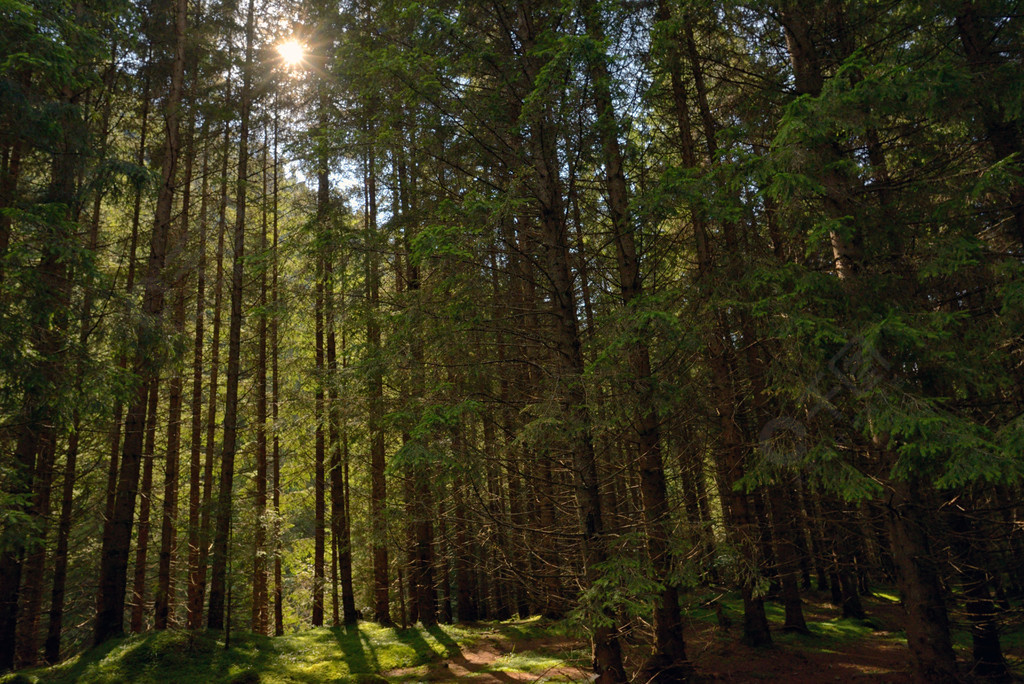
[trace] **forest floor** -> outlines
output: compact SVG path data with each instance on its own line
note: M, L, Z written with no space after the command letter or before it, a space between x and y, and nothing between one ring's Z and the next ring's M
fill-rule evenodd
M567 624L532 619L461 626L441 626L394 629L361 622L358 628L318 628L274 638L244 633L233 635L230 650L223 649L223 635L174 631L133 636L87 652L51 668L31 670L0 679L0 684L151 682L155 683L218 682L225 684L352 682L360 683L450 681L490 683L590 681L588 643ZM714 605L704 600L686 608L687 651L704 681L750 682L765 681L806 682L908 682L909 661L900 608L894 597L882 592L865 600L868 620L836 619L834 607L811 596L804 606L811 635L784 634L775 629L773 647L755 649L739 644L741 608L734 596L720 600L734 626L720 627ZM1018 674L1024 666L1024 625L1004 629L1003 639L1008 661ZM646 650L647 639L640 628L623 635L629 669L635 672ZM955 633L957 654L963 664L970 658L970 636L960 628ZM782 622L782 606L767 602L768 619L777 628Z

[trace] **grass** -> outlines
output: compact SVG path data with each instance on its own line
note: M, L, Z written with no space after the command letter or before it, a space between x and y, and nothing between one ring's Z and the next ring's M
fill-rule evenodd
M297 684L317 682L412 682L450 680L449 666L470 669L467 679L487 673L501 680L505 674L522 673L534 681L553 681L573 667L589 668L589 651L580 645L571 622L551 622L536 618L460 626L446 625L405 629L384 628L372 623L361 623L358 627L318 628L274 638L246 633L234 634L230 651L223 648L223 634L207 632L191 633L176 631L144 634L114 641L50 668L30 670L0 678L0 684L37 684L138 682L164 684L196 682L230 684ZM890 596L878 592L864 600L869 620L834 617L837 610L813 594L806 598L805 613L810 634L782 633L783 607L773 600L765 603L778 653L821 653L842 656L872 648L871 643L905 647L906 635L897 629ZM742 602L737 593L692 595L684 612L690 625L714 643L735 641L742 623ZM1000 635L1011 663L1018 664L1024 647L1024 624L1008 619ZM954 621L954 638L961 661L969 659L970 637L963 620ZM718 628L714 599L719 601L735 626L729 631ZM645 641L637 652L646 656L648 646Z
M389 681L381 675L396 670L403 670L399 680L420 679L434 662L456 657L483 638L502 638L511 641L561 635L564 627L535 619L470 627L448 625L402 629L380 627L372 623L362 623L357 627L318 628L274 638L249 633L233 634L230 651L223 648L223 636L218 633L170 631L144 634L116 640L49 668L24 671L18 684L70 683L97 684L132 682L160 684L196 682L231 684L297 684L329 682L354 682L362 684ZM540 674L552 668L570 665L560 654L544 650L514 653L501 657L490 667L495 671L519 671Z

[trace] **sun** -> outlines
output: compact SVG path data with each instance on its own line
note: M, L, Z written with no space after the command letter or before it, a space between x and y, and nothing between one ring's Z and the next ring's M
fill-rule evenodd
M277 50L281 58L286 66L293 67L299 65L305 59L305 46L296 39L289 39L277 45Z

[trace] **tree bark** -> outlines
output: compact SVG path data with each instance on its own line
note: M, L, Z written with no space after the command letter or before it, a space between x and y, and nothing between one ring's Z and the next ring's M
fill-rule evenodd
M376 175L374 152L372 145L366 155L365 204L367 251L367 277L370 309L367 321L367 339L370 357L368 432L370 439L371 463L371 494L370 501L371 535L373 554L374 620L383 625L391 625L389 593L388 568L387 529L384 516L386 507L385 451L384 432L382 424L383 414L383 370L381 364L381 335L378 320L380 301L379 258L376 245L377 218Z
M266 525L268 476L267 469L267 287L267 271L265 266L260 265L259 313L257 336L258 353L256 376L256 453L255 493L256 525L254 542L251 629L258 634L266 634L269 620L267 557L267 532ZM267 187L268 135L265 129L261 168L262 191L261 196L261 221L260 254L264 256L267 252L267 230L268 226Z
M104 520L109 522L113 518L117 492L123 411L123 403L119 397L114 404L111 437L111 448L108 466L106 500ZM141 211L142 193L141 189L135 192L129 244L128 264L125 291L130 296L134 294L137 257L138 238ZM135 161L140 168L144 166L147 147L148 117L151 104L150 81L150 55L147 51L145 74L143 84L143 99L140 117L141 123L138 148ZM119 364L122 369L127 367L128 359L123 356Z
M734 356L731 331L724 311L718 310L712 312L714 322L708 334L704 353L712 373L713 400L720 427L720 444L715 456L718 487L729 534L748 567L741 569L741 593L744 604L744 642L753 646L767 645L772 642L762 599L754 593L754 581L758 567L758 560L753 538L755 521L746 492L733 490L733 484L743 476L748 447L737 419L740 413L733 376ZM667 54L673 99L672 103L683 165L691 169L698 168L696 147L682 68L682 53L674 41ZM706 132L709 159L715 160L714 125L708 109L702 70L688 18L684 18L683 32L676 40L684 45L692 72L699 110ZM695 250L698 261L698 276L706 283L715 267L706 220L698 208L691 206ZM666 21L672 18L666 2L659 2L659 19Z
M273 201L273 245L271 295L273 306L273 316L271 320L271 380L273 437L272 446L272 458L273 484L272 502L275 523L273 538L274 568L274 636L283 636L283 594L282 581L280 511L281 483L280 458L280 447L278 430L279 398L278 352L279 346L279 292L278 288L279 270L278 179L278 115L275 108L274 121Z
M112 513L104 526L94 640L97 645L123 632L123 616L127 574L128 556L137 490L147 390L157 375L158 367L152 357L151 342L144 342L138 351L133 367L141 382L129 408L116 493ZM162 273L166 256L178 160L180 107L184 82L185 42L188 9L186 0L177 0L175 14L175 43L170 86L166 102L166 122L165 159L152 232L142 311L150 325L158 324L162 316L164 301L164 288ZM139 330L139 338L145 341L155 333L148 330Z
M199 535L200 543L192 611L197 629L201 625L209 557L213 511L214 462L216 445L217 413L217 402L219 394L219 383L224 271L224 256L227 227L228 181L228 163L231 148L229 127L225 123L224 136L224 149L220 176L221 192L219 207L213 313L210 361L210 385L207 409L205 446L203 470L203 485ZM230 97L230 79L227 93Z
M149 547L153 468L155 455L156 424L159 401L159 378L151 380L145 426L145 441L143 455L143 471L141 485L135 560L130 629L133 633L139 633L144 629L145 597L148 553Z
M631 375L631 388L636 404L632 421L635 432L648 554L652 565L654 580L664 587L655 601L654 612L655 652L642 667L643 676L653 682L686 681L693 676L693 668L686 656L678 598L678 588L671 580L673 560L669 547L671 524L661 446L660 427L654 393L654 381L645 332L641 329L634 332L635 341L630 343L627 353ZM604 24L595 0L582 0L581 6L588 33L601 52L593 54L589 60L592 90L597 112L597 130L600 138L605 175L605 187L617 259L620 295L628 315L643 303L644 290L629 204L629 192L624 172L623 157L619 142L619 126L611 95L611 78L603 48L606 39Z
M315 376L314 421L315 425L314 482L314 554L311 621L313 626L322 626L324 617L325 549L325 428L324 317L324 268L323 245L316 245L316 273L314 313L315 323ZM318 173L317 214L318 243L322 242L326 226L329 197L328 173L325 160L321 159Z
M176 369L170 377L168 403L167 448L165 456L164 489L161 523L161 544L159 554L157 589L154 605L154 627L159 630L172 625L175 588L175 568L177 553L177 530L182 406L183 402L184 380L182 373ZM182 257L188 250L191 192L194 156L195 114L189 125L178 240L177 263L173 264L177 274L174 286L176 291L172 321L173 334L184 339L185 335L187 267Z
M922 492L914 482L896 481L891 484L889 496L887 522L907 619L906 628L909 648L914 659L914 676L920 682L952 682L959 681L950 635L949 620L942 592L939 572L928 545L926 518L920 504Z
M250 115L252 103L252 85L255 35L254 0L249 0L246 19L245 56L241 97L241 112L234 240L228 353L221 467L211 568L211 582L208 615L208 628L221 630L224 625L224 606L227 582L228 543L231 525L234 464L237 446L238 412L238 392L240 364L246 216L248 176Z
M202 600L202 590L200 586L201 530L202 427L204 341L206 299L207 221L209 184L208 179L210 144L206 136L207 122L204 118L201 136L203 143L202 176L199 218L199 233L197 242L196 289L192 376L189 476L188 553L187 614L186 623L187 629L194 630L201 628Z
M348 443L342 423L340 398L337 384L339 380L338 372L336 322L334 312L335 284L332 241L324 260L326 289L324 302L326 335L326 351L329 417L331 513L331 531L334 544L337 567L335 590L340 582L343 623L350 626L356 623L356 618L352 577L352 560L350 528L347 516L348 504L345 483ZM345 338L342 330L342 355L345 355ZM341 296L344 302L345 293L343 287Z
M567 234L555 134L551 121L550 104L537 104L531 111L529 123L530 130L526 138L528 157L534 176L534 192L540 217L541 249L551 287L552 315L555 328L555 361L561 392L561 416L571 458L581 532L584 567L587 582L591 586L598 578L597 567L607 559L607 553L596 459L583 380L584 365L579 334L576 300L571 276ZM627 682L616 627L610 616L603 616L600 626L595 627L593 641L593 666L599 682ZM542 16L531 7L519 6L519 38L528 57L536 44ZM540 87L538 79L542 65L535 56L529 56L524 64L529 90Z

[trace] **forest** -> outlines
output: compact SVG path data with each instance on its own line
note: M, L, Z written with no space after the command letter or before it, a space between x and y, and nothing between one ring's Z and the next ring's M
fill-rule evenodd
M0 0L0 672L39 672L94 649L162 634L272 644L315 628L422 629L447 640L439 625L562 625L584 643L582 673L599 682L697 682L710 673L693 645L698 612L718 621L722 648L793 649L790 636L817 633L817 615L870 625L882 596L891 596L903 682L1012 682L1024 668L1024 5L1006 0Z

